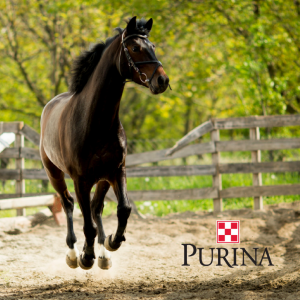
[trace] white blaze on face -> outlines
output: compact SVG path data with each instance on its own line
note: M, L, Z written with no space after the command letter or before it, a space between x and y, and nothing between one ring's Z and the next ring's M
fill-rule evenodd
M101 258L105 258L109 259L111 256L109 251L105 248L103 244L98 244L99 246L99 251L100 249L99 253L99 257Z
M72 260L74 260L79 257L79 250L77 249L76 242L74 245L74 249L68 249L67 254L68 257Z

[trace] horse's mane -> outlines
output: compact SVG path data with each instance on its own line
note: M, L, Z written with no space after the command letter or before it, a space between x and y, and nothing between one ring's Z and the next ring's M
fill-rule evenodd
M96 44L91 47L91 49L83 52L74 60L71 70L71 74L69 84L69 91L72 93L80 93L88 81L88 80L94 71L102 56L106 48L118 37L123 33L124 29L116 28L117 34L115 36L108 38L105 42L101 42ZM142 18L141 20L137 20L137 24L136 29L134 33L138 34L149 35L148 30L144 27L147 21Z

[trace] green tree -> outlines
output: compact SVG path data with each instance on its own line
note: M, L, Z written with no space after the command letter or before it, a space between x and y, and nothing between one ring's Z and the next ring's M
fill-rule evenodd
M299 113L300 109L299 55L300 51L300 7L299 1L269 0L218 1L176 0L147 1L143 0L114 1L63 1L6 0L0 3L0 99L1 121L22 120L36 128L39 128L39 118L44 105L57 94L66 91L68 86L68 77L72 60L91 44L111 36L115 27L125 27L125 19L134 15L154 19L154 24L150 39L157 45L157 54L170 78L173 91L168 91L155 97L146 89L130 83L126 87L121 106L121 116L128 138L179 138L194 127L210 118L236 116Z

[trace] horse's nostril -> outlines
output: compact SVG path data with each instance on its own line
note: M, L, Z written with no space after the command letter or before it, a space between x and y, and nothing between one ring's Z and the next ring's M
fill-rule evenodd
M167 77L165 81L165 85L169 85L169 78Z
M164 85L164 77L160 75L158 78L158 84L160 85Z

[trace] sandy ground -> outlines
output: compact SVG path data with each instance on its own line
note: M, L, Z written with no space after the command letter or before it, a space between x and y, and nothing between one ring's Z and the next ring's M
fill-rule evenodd
M96 261L94 267L87 272L79 268L72 270L65 264L65 255L67 248L65 243L66 227L56 227L53 218L27 232L16 235L0 233L0 299L300 299L299 257L300 253L300 202L292 204L283 204L267 208L264 212L254 212L250 210L242 210L225 212L216 217L209 213L202 212L196 213L187 212L162 218L150 218L140 221L135 215L130 218L126 236L127 240L117 252L112 253L113 267L107 271L99 269ZM242 258L241 250L238 250L238 267L216 266L217 260L216 251L212 266L204 267L199 264L198 254L188 259L189 267L183 267L183 243L192 243L204 249L204 259L207 263L210 258L208 248L225 247L230 250L228 261L232 262L232 247L245 247L252 255L254 246L258 248L258 258L261 258L263 248L268 247L274 267L268 265L266 260L262 266L255 266L247 257L246 262L247 266L240 266ZM215 220L241 220L241 245L215 244ZM103 219L107 235L114 232L117 224L116 215ZM75 228L80 249L83 245L82 220L78 215L75 219Z

